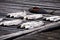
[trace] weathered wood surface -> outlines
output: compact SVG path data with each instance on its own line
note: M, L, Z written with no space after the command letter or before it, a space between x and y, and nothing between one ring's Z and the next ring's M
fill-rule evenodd
M48 10L50 10L47 12L51 11L56 10L54 14L59 15L60 15L60 0L0 0L0 14L4 15L3 14L6 15L4 14L15 12L19 12L21 9L26 10L33 6L36 6L47 9ZM28 39L33 40L60 40L60 29L55 30L46 32L45 32L33 34L34 35L25 36L22 38L19 37L19 38L13 40L30 40Z
M54 1L50 0L52 1L46 0L48 1L43 1L41 0L41 3L40 0L35 0L37 1L33 0L4 0L6 1L3 0L1 1L0 2L0 12L3 13L4 13L17 12L21 10L19 9L25 9L25 10L33 6L38 6L42 8L53 9L55 9L60 10L60 2L59 4L60 1L58 1L52 0ZM56 2L57 2L57 3L56 4Z

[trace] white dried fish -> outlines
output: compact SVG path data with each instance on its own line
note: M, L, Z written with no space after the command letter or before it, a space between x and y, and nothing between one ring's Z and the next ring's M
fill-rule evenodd
M10 17L17 18L26 16L26 13L27 15L26 11L23 12L19 12L15 13L9 13L8 12L7 17L9 17L12 18Z
M21 27L19 28L33 28L42 26L44 23L43 21L37 21L39 22L35 21L30 21L32 22L28 22L21 24Z
M17 19L9 21L4 21L0 23L1 26L2 24L5 25L9 26L13 25L17 25L23 22L21 21L23 20Z
M27 15L23 18L32 19L38 19L43 17L43 15L41 14L34 14L30 15Z

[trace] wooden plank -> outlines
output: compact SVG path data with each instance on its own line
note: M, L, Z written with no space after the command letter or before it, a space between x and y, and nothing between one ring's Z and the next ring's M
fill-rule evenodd
M0 39L2 39L2 40L14 37L21 35L32 32L39 30L40 30L40 32L47 29L60 26L60 22L56 22L54 23L48 24L44 26L40 27L30 30L21 31L14 33L1 36L0 35Z

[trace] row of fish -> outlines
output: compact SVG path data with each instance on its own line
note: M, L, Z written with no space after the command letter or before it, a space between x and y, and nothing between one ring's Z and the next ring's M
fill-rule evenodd
M0 22L1 27L2 26L6 26L4 27L8 26L19 25L18 27L21 28L25 28L25 29L38 27L43 25L45 23L42 21L34 21L22 23L23 21L24 20L16 19L15 20L5 21Z
M44 14L33 14L27 15L27 12L25 10L24 12L16 13L11 13L7 14L7 17L12 18L18 18L29 19L37 19L41 18L52 21L56 21L60 20L60 16L56 16L46 17L42 15Z
M5 17L9 18L7 17L12 18L18 18L27 19L25 18L30 19L35 19L42 18L44 16L40 14L33 14L27 15L27 12L25 10L24 12L12 13L7 14L7 16Z

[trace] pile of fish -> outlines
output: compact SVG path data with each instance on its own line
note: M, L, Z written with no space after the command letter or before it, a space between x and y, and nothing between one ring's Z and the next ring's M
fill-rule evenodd
M41 19L41 18L46 20L50 20L50 21L57 21L60 20L60 16L51 16L51 17L45 17L42 14L30 14L30 15L27 15L26 11L23 12L20 12L20 13L9 13L9 14L7 14L7 18L9 16L11 18L13 16L14 18L19 18L19 19L14 19L14 20L8 20L8 21L6 21L4 20L4 21L2 21L3 19L2 17L0 21L2 21L2 22L0 22L0 24L1 26L12 26L12 25L20 25L19 28L24 28L24 29L27 29L27 28L35 28L35 27L38 27L44 25L44 22L43 21L30 21L30 22L25 22L25 23L22 23L24 21L24 19L26 20L27 19L29 20L29 19L39 19L40 18ZM23 17L23 19L20 19L20 17ZM21 23L22 23L22 24ZM21 24L21 25L20 24Z
M34 20L41 19L44 20L45 19L45 21L48 21L49 20L49 21L52 21L55 22L60 20L60 16L49 16L49 17L46 17L43 14L39 14L37 13L37 14L29 14L24 10L25 11L17 12L17 13L9 13L6 15L6 18L13 18L14 20L4 20L5 18L0 18L0 20L1 22L0 22L0 26L13 26L13 25L19 25L19 27L18 28L23 28L23 29L31 29L31 28L35 28L44 25L45 24L44 21L40 21L40 20L39 21L28 21L27 23L26 20L28 19L28 20L30 20L30 19L34 19ZM39 9L35 7L35 9L33 10L32 8L32 11L34 11L34 10L37 11ZM21 18L23 18L21 19ZM39 8L40 9L40 8ZM30 9L29 9L30 10ZM3 21L2 21L3 20Z

